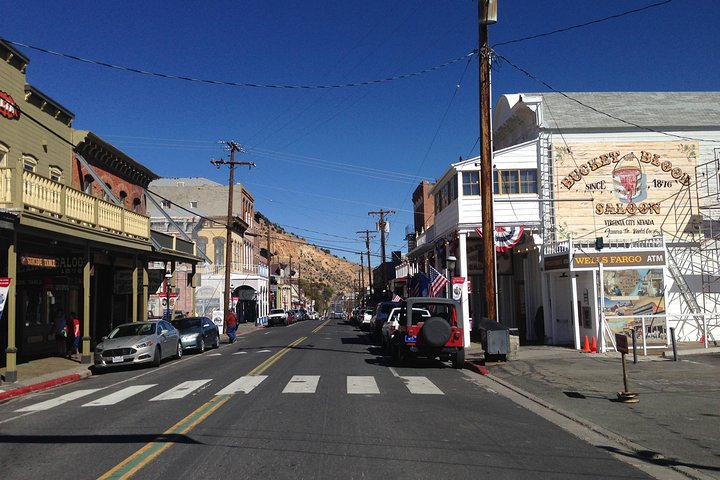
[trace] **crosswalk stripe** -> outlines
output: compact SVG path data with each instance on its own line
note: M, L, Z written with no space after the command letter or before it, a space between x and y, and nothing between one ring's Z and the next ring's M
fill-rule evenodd
M374 377L370 376L347 376L347 394L378 394L380 393Z
M150 401L159 401L177 399L183 398L194 391L211 381L211 379L201 379L203 380L186 381L150 399Z
M156 384L149 384L145 385L140 385L130 386L101 398L85 404L81 407L102 406L113 405L117 403L152 387L156 386Z
M282 393L313 393L316 391L320 376L314 375L294 375L284 389Z
M93 393L101 389L86 389L84 390L80 390L73 392L45 401L16 410L14 412L29 412L46 410L80 398Z
M231 395L240 392L248 394L263 381L268 377L265 375L259 375L257 376L244 376L233 382L215 394L216 395Z
M406 386L411 393L416 394L444 395L445 394L426 377L422 376L401 376L400 378L405 382Z

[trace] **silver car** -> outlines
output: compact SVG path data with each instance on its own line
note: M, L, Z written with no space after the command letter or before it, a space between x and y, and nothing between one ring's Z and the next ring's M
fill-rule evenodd
M143 363L151 363L158 367L163 359L172 357L181 358L183 351L178 331L169 323L163 320L158 321L136 322L118 325L95 347L94 360L95 367L102 368L123 365L131 365Z

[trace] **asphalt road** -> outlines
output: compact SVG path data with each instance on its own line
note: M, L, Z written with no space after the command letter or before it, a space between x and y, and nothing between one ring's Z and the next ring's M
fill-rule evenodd
M26 396L0 405L0 471L3 479L172 478L374 479L397 478L509 479L652 478L602 449L592 446L539 415L498 394L482 377L436 362L420 362L401 368L390 365L366 334L335 319L327 322L313 321L262 330L240 337L236 344L166 362L159 368L113 370L66 386Z

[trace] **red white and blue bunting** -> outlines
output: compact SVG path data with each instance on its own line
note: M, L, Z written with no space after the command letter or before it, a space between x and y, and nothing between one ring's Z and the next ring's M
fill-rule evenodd
M501 252L510 251L515 245L519 243L522 238L524 231L524 227L520 226L521 227L495 227L495 245L496 251ZM482 239L482 231L480 227L476 227L475 229Z

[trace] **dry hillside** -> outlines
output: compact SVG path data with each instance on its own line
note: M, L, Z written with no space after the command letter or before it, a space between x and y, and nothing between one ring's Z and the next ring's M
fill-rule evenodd
M349 293L353 291L360 267L359 265L334 255L325 250L307 243L305 239L289 232L274 224L270 223L271 250L273 254L272 263L287 264L292 261L292 267L299 275L302 281L308 281L325 285L333 289L335 294ZM260 214L256 214L256 223L257 233L261 238L259 243L262 248L266 247L268 219Z

